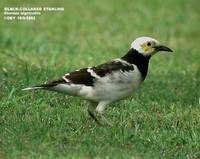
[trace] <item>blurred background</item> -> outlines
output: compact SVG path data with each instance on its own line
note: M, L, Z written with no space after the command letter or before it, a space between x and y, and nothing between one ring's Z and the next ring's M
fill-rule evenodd
M148 1L144 0L92 0L40 1L23 0L19 1L4 0L0 2L2 16L0 22L0 98L1 102L0 111L0 158L29 158L33 157L50 158L58 157L87 158L101 157L118 158L159 158L163 157L170 158L196 158L200 157L199 121L200 117L199 103L200 93L200 29L200 15L199 8L200 2L196 0L169 0L165 1L157 0ZM21 89L27 86L40 83L44 81L58 77L64 73L82 67L92 66L124 55L128 50L132 41L139 36L150 36L164 43L175 51L171 54L159 53L150 62L149 74L142 88L130 99L113 104L108 111L108 116L116 125L111 129L99 127L89 119L82 103L79 99L67 97L50 92L22 92ZM33 21L7 21L3 19L3 7L64 7L64 12L44 12Z

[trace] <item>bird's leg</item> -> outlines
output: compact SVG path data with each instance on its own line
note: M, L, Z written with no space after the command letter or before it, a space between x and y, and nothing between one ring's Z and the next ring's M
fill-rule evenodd
M90 102L88 106L88 112L92 119L96 120L94 121L96 122L100 125L104 125L102 124L105 123L110 126L112 126L112 125L105 117L103 113L105 108L108 103L109 102L98 102L100 103L94 102Z
M97 107L98 103L94 102L90 102L88 105L88 112L91 118L95 120L95 123L96 121L99 125L100 124L99 120L98 120L94 114L95 114L95 108Z
M110 126L112 126L112 125L105 117L103 113L103 112L105 108L108 103L109 102L99 102L95 110L95 111L97 115L98 116L99 116L101 120L105 123Z

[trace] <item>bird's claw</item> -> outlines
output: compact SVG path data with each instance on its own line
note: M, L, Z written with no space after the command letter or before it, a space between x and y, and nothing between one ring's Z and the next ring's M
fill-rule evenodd
M88 111L90 116L95 120L95 122L99 124L100 125L107 125L111 127L113 126L111 122L107 120L105 116L104 115L104 114L97 112L96 111L92 113L93 112Z

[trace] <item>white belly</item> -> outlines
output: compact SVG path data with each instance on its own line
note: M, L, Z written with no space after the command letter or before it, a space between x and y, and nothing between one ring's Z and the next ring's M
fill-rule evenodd
M134 66L134 70L133 71L125 72L114 72L111 74L102 78L97 79L96 83L95 83L94 87L83 86L81 90L80 91L80 96L81 96L86 99L96 101L107 101L111 102L125 98L131 95L134 91L140 84L142 81L142 79L141 74L136 66Z

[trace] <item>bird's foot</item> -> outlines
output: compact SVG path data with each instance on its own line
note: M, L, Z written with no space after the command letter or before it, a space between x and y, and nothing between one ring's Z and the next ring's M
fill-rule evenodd
M113 125L103 114L99 114L100 117L102 122L110 127L114 126Z
M94 121L100 125L107 125L111 127L112 125L112 123L106 119L106 116L105 118L104 114L97 112L96 111L92 113L93 112L88 111L89 115L93 118L92 119L96 120Z
M93 113L89 111L88 112L90 116L97 124L102 125L101 123L94 114L95 113Z

